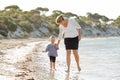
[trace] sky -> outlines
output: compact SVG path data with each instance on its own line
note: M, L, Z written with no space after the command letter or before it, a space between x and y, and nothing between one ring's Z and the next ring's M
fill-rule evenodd
M52 13L53 10L59 10L63 12L70 12L78 15L79 16L85 16L87 12L96 13L101 14L99 15L103 15L111 19L112 17L112 19L116 19L119 15L120 17L120 0L0 0L0 10L1 10L5 9L3 8L10 5L18 5L20 9L25 10L23 11L28 11L34 9L38 7L41 7L45 8L45 7L49 9L48 13L47 11L48 14Z

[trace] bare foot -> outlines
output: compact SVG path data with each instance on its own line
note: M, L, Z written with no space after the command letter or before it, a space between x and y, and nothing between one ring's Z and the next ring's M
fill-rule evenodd
M65 72L69 73L70 71L69 70L65 70Z
M78 69L79 73L81 70L81 68L79 66Z

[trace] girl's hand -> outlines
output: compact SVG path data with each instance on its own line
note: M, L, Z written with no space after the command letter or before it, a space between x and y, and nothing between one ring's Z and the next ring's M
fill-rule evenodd
M60 49L59 48L58 44L55 45L56 49Z

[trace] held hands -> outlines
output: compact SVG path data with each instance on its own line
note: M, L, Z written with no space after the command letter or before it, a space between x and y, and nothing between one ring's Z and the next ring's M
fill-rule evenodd
M58 44L55 45L56 49L60 49L59 48Z

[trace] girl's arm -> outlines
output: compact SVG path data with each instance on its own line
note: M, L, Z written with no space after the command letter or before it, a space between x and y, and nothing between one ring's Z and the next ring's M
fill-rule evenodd
M49 50L49 45L47 45L46 49L41 52L48 52Z
M58 44L55 44L55 49L58 50L59 49Z

